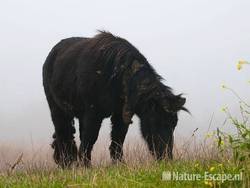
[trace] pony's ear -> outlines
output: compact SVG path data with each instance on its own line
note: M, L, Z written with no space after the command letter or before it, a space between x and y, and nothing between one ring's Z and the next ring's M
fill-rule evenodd
M163 101L163 107L166 112L176 112L180 110L183 110L188 112L188 111L184 106L184 105L186 102L186 98L185 98L180 95L175 96L175 95L171 97L166 97Z
M181 96L177 96L176 99L175 106L177 109L181 109L184 105L186 102L186 98L185 98L180 95Z

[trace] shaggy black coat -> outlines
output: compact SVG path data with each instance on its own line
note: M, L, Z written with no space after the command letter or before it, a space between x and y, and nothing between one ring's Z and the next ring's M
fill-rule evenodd
M122 147L131 119L134 114L138 115L141 121L141 132L148 145L150 152L160 160L167 154L169 158L172 158L173 137L173 132L178 120L177 113L181 109L186 110L183 106L185 102L185 98L180 95L174 95L170 88L161 83L161 78L150 65L145 57L132 45L124 39L115 36L107 32L101 32L92 38L70 38L60 41L50 52L43 66L43 83L45 92L51 113L52 120L55 128L54 139L52 146L54 149L54 158L56 163L62 166L66 166L77 160L77 149L74 139L75 128L74 127L74 118L79 119L80 137L81 142L79 150L79 157L82 164L87 166L90 164L92 147L97 139L102 120L107 117L111 116L112 125L110 153L113 160L121 160L122 156Z

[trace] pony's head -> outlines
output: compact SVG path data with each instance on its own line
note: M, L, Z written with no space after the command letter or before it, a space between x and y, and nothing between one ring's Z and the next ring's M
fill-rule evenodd
M171 91L171 89L163 85L160 87L155 89L151 92L147 98L147 100L142 103L142 109L139 114L141 122L141 130L142 134L146 141L150 151L158 159L162 159L168 156L171 160L173 156L172 152L173 148L173 133L178 121L178 111L183 110L189 112L184 106L186 99L180 95L174 95Z

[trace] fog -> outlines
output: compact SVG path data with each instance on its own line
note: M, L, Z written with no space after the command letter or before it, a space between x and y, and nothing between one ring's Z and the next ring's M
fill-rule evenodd
M134 0L118 1L84 1L76 0L72 1L54 0L33 1L29 0L17 1L10 0L1 2L0 13L0 128L0 143L29 141L33 140L37 141L51 140L53 129L49 111L42 86L42 65L51 48L61 39L73 36L95 36L97 29L107 30L128 40L140 50L161 76L165 78L164 83L173 88L176 94L184 92L187 99L186 107L191 111L192 115L183 112L179 112L179 120L176 135L189 137L194 129L199 128L198 135L207 130L212 119L211 127L214 128L222 125L226 115L220 111L221 107L228 105L233 113L238 111L237 99L230 93L221 89L221 83L233 88L242 95L242 98L249 102L250 87L248 83L250 67L245 67L240 72L236 68L236 63L240 59L250 60L250 0L204 0L174 1L166 0L158 1ZM130 128L130 134L139 135L137 120ZM108 134L110 121L105 120L101 134Z

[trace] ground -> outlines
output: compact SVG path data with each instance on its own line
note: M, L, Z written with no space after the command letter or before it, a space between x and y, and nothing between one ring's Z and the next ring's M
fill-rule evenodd
M125 147L125 163L112 164L108 154L107 148L95 148L94 153L93 167L89 168L72 167L71 169L62 169L56 166L51 159L52 151L48 152L48 158L45 157L41 158L43 151L35 152L37 157L33 156L25 159L26 153L21 156L16 153L16 158L12 160L8 155L6 150L1 156L6 156L5 161L10 159L9 165L5 162L0 172L0 188L24 188L28 187L35 188L55 188L66 187L70 188L93 187L143 187L231 187L250 187L250 175L249 171L243 171L241 179L232 181L227 181L223 182L219 180L214 181L202 178L199 180L187 180L188 177L182 181L180 176L179 180L164 180L164 174L172 173L187 174L198 174L202 175L206 172L210 174L224 174L239 175L242 171L229 157L225 156L221 157L216 149L209 144L205 146L201 144L199 148L193 149L184 143L183 148L175 148L174 154L175 159L172 161L167 160L156 162L152 159L144 145L136 145ZM103 154L103 149L107 152Z

